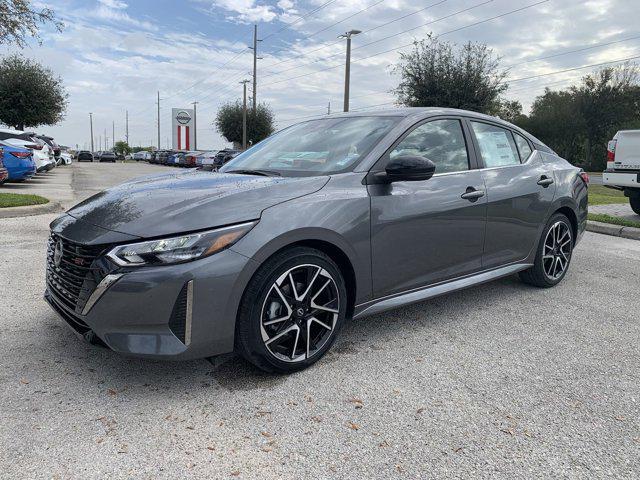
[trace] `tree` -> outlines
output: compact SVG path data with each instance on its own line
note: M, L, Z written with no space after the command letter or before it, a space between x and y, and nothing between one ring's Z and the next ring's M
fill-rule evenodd
M0 60L0 122L22 130L26 127L35 127L41 125L54 125L63 119L66 111L68 95L65 90L60 77L56 77L50 69L18 55L13 55Z
M30 0L0 0L0 44L14 44L23 49L27 44L27 36L35 37L41 45L41 40L38 33L39 28L39 24L45 24L51 22L58 31L62 31L64 24L56 18L55 13L50 8L43 8L39 10L32 7Z
M125 156L133 151L126 141L117 141L115 144L114 149L116 154Z
M596 171L604 169L606 162L606 144L618 130L636 128L640 127L640 72L637 65L628 63L617 67L608 67L585 76L579 84L560 91L545 90L544 94L535 99L529 116L518 119L516 123L545 142L559 154L573 163L589 170Z
M414 42L414 49L407 53L401 53L399 63L392 69L402 77L399 86L394 90L399 104L412 107L427 106L445 107L465 109L490 114L498 113L500 106L500 95L509 87L504 81L508 71L499 69L499 58L494 55L492 50L483 44L469 42L461 47L429 37L428 39Z
M243 104L239 101L224 104L218 111L215 121L215 126L222 136L229 142L242 143L243 125ZM274 123L274 115L270 107L265 104L258 104L255 115L251 108L247 108L247 143L255 144L272 134L275 130Z

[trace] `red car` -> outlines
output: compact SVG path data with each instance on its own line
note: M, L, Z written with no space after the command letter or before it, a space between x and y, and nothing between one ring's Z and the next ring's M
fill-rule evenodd
M8 179L9 173L8 175L8 170L5 168L3 163L2 158L4 152L2 147L0 147L0 184L3 184Z

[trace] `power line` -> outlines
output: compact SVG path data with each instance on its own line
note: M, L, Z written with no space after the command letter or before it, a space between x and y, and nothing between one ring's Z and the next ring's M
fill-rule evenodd
M353 51L403 34L438 22L480 7L492 2L494 0L487 0L476 5L458 11L425 23L407 30L402 31L392 35L355 47ZM334 54L322 58L303 63L302 66L308 65L328 60L336 57L342 54ZM264 77L275 75L299 68L300 64L292 67L271 73ZM431 6L439 5L437 3ZM364 34L369 33L366 30ZM394 23L392 21L387 23Z
M536 61L539 61L566 55L585 51L612 45L640 38L640 34L635 36L623 39L591 45L590 45L574 50L559 53L541 57L534 59L511 64L505 66L505 68L509 68L529 63Z
M550 0L541 0L541 1L498 15L460 27L437 35L439 37L468 28L501 18L539 5ZM313 72L311 72L271 82L263 85L263 87L287 81L317 74L326 71L332 70L341 67L342 63ZM364 57L358 58L351 61L357 62L372 58L394 51L414 45L416 41L396 47ZM424 26L448 17L455 14L451 14L446 17L441 18L420 26L398 33L392 36L397 36ZM488 1L458 12L458 14L464 11L489 3ZM357 47L353 50L378 42L377 41Z
M287 23L281 28L277 31L267 35L261 40L265 40L271 37L276 35L298 23L308 17L316 13L327 6L333 3L338 0L330 0L316 8L310 11L303 15L300 15L296 21L289 23Z

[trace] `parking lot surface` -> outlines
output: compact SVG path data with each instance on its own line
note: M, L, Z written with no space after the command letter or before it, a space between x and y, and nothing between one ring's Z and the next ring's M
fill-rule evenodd
M182 363L165 363L126 358L80 341L43 301L46 238L52 215L0 220L0 326L0 406L0 478L590 478L636 478L640 477L640 267L640 242L588 233L576 250L568 276L557 288L542 290L526 286L513 277L376 316L348 322L331 352L313 368L290 376L265 375L234 355ZM72 189L76 200L132 176L167 169L136 164L73 164Z

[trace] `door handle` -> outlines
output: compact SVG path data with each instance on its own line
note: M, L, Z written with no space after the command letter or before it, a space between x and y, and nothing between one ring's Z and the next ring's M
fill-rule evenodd
M484 190L478 190L473 187L467 187L466 192L461 195L461 198L464 199L474 202L485 195L485 194Z
M554 180L544 175L542 175L537 183L537 184L546 188L550 185L554 183Z

